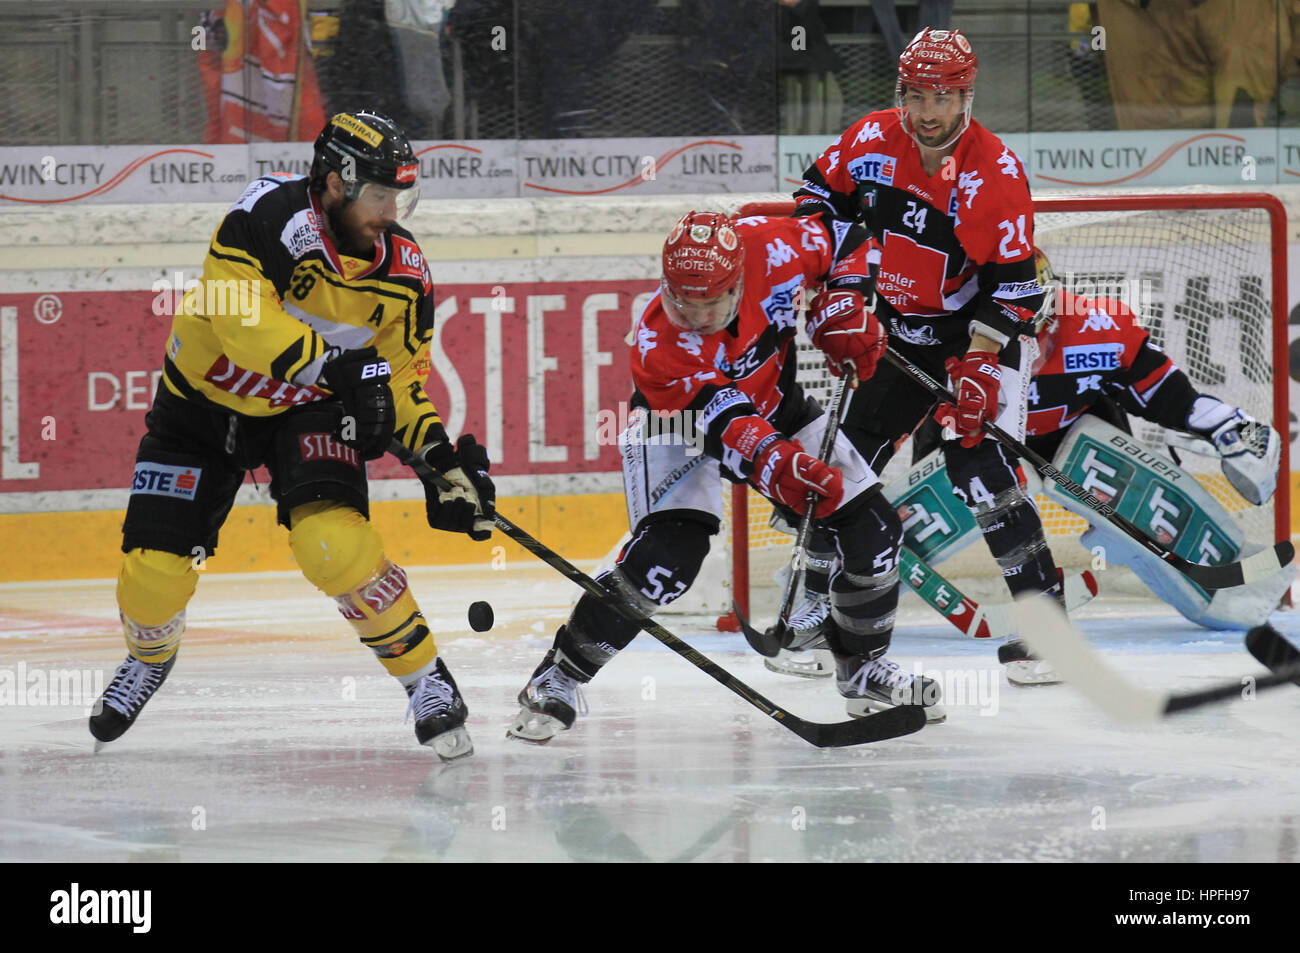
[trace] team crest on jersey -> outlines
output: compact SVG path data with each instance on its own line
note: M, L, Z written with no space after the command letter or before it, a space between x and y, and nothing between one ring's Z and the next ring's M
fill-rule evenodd
M311 209L307 208L298 211L285 225L280 234L280 241L293 259L299 259L311 250L323 250L323 245L318 218Z
M866 144L876 139L884 140L885 138L879 122L875 121L864 123L854 140L855 144Z
M432 284L431 276L426 262L417 244L400 236L394 235L392 239L394 259L389 269L390 276L415 278L420 281L426 295L431 290Z
M896 168L896 160L893 156L872 153L861 156L853 160L848 167L849 174L857 182L869 181L884 185L892 185Z
M1107 330L1119 330L1118 325L1110 314L1102 310L1090 309L1081 329L1084 332L1097 332Z
M792 329L797 326L798 310L797 304L804 277L801 275L772 287L768 296L760 302L760 307L772 325L779 330Z
M1076 373L1086 371L1108 371L1118 369L1121 365L1121 358L1124 351L1124 344L1119 342L1109 342L1095 345L1069 346L1062 348L1064 370L1068 373Z
M924 346L940 344L939 340L933 335L933 327L929 325L923 325L916 328L900 322L896 317L890 316L890 333L912 344Z

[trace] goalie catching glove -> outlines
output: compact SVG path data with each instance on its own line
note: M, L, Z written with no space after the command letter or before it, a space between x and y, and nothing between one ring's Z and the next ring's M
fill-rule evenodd
M886 347L886 332L860 292L846 289L821 292L814 298L808 312L807 329L811 342L826 355L826 365L835 377L841 376L846 362L855 366L858 381L863 381L871 377Z
M344 444L356 450L363 460L377 459L385 454L393 438L396 422L396 412L390 384L391 370L388 361L380 358L374 346L343 352L326 363L321 373L321 382L332 391L342 404L345 414L340 429L340 438Z
M477 443L473 435L465 434L460 437L454 449L446 439L425 445L417 452L420 457L452 485L443 490L430 480L424 480L427 520L432 528L452 532L465 532L475 541L489 540L494 523L491 518L494 511L495 487L488 474L490 463L485 447Z

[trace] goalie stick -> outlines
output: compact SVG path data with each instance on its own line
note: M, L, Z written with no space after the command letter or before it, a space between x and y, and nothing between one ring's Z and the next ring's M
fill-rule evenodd
M1106 663L1100 655L1051 599L1036 594L1017 600L1014 614L1021 635L1035 652L1052 664L1066 682L1114 720L1124 724L1152 723L1168 715L1197 708L1215 702L1243 697L1244 684L1241 679L1194 692L1172 694L1142 687L1130 681ZM1280 666L1272 674L1254 680L1253 689L1258 691L1293 682L1300 677L1300 665ZM1251 633L1267 630L1256 640L1262 651L1273 653L1281 636L1262 625Z
M982 605L966 595L936 569L904 545L900 550L899 566L901 579L925 602L967 636L980 639L992 638L999 639L1015 637L1016 632L1012 612L1014 604L1007 602ZM1097 580L1089 570L1067 576L1059 569L1063 580L1063 594L1067 611L1072 611L1088 603L1098 592Z
M1040 474L1052 480L1064 490L1108 520L1154 555L1175 568L1208 591L1229 588L1263 579L1292 562L1296 552L1290 540L1275 543L1272 547L1240 561L1216 566L1194 564L1160 545L1109 506L990 420L985 420L981 426L984 431L1034 467ZM885 358L893 365L941 400L956 404L956 399L952 393L923 370L900 355L891 347L886 347Z
M807 722L775 704L657 623L626 605L617 596L499 513L493 512L491 518L499 530L590 594L641 628L741 698L806 741L818 747L842 747L884 740L916 732L926 724L925 711L920 706L902 705L859 719L834 723ZM391 452L420 475L443 490L452 486L443 476L395 439L390 446Z
M805 507L791 560L791 570L787 576L781 605L775 625L761 632L750 624L737 603L733 602L733 611L750 646L763 657L773 658L789 644L792 633L787 620L793 605L794 597L806 566L807 546L811 533L817 493L810 489L805 500ZM842 370L843 375L826 413L826 422L818 459L824 463L829 461L839 427L844 395L847 390L857 386L856 369L846 365Z

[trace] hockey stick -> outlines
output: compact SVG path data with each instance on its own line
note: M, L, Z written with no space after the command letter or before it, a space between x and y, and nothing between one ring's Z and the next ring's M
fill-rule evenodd
M983 430L1081 502L1104 517L1140 544L1149 552L1169 564L1205 589L1212 590L1230 588L1259 580L1275 573L1294 559L1295 549L1290 540L1275 543L1271 550L1267 549L1238 562L1212 566L1194 564L1160 545L1102 501L991 421L985 420L981 425ZM950 391L920 368L888 346L885 356L893 365L941 400L956 404L956 399Z
M1300 673L1300 655L1300 651L1267 623L1253 628L1247 634L1245 642L1247 649L1256 660L1276 674L1288 671ZM1300 674L1292 678L1296 685L1300 685Z
M818 747L842 747L878 741L913 733L924 726L927 718L921 706L903 705L859 719L835 723L809 722L776 705L657 623L628 606L613 593L499 513L493 512L492 519L498 529L597 599L651 635L744 700L805 740ZM390 451L423 478L431 481L442 490L452 486L443 476L396 440L390 445Z
M982 605L966 595L936 569L904 545L900 550L899 568L901 578L917 595L964 634L973 638L1008 638L1014 636L1013 603L1005 602ZM1066 611L1071 611L1084 605L1097 594L1098 586L1092 572L1086 571L1062 577Z
M746 619L738 604L733 601L733 611L748 642L755 651L767 658L777 657L780 649L789 644L790 629L787 620L793 606L794 596L806 567L806 556L818 494L810 489L805 500L805 511L802 517L791 560L791 570L787 577L777 621L773 627L761 632L753 627ZM824 463L828 461L839 429L841 408L846 390L857 386L856 369L845 366L843 376L826 413L827 419L818 459Z
M1238 680L1191 693L1171 694L1144 688L1131 682L1108 665L1053 601L1039 593L1016 600L1015 616L1019 632L1034 651L1053 665L1065 681L1117 722L1128 724L1152 723L1170 714L1186 711L1219 701L1243 697L1248 684ZM1300 677L1300 666L1291 665L1262 678L1251 677L1254 692L1289 683ZM1265 636L1262 646L1270 651L1274 644Z

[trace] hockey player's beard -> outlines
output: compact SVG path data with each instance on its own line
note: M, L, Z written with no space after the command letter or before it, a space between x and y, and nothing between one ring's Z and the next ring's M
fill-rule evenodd
M349 226L343 219L343 210L347 207L345 202L326 212L329 229L339 252L350 256L368 259L373 256L373 242L365 240L356 229Z

